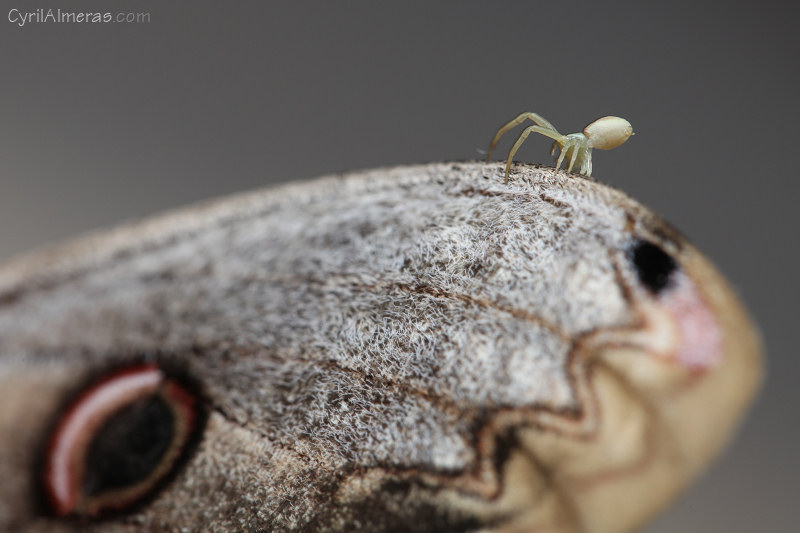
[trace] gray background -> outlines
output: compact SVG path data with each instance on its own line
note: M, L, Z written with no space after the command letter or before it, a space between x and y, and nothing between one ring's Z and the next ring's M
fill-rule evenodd
M226 193L343 170L480 156L498 125L525 109L541 113L563 132L579 131L590 120L609 113L630 119L638 135L617 150L595 153L595 176L628 192L672 221L717 262L742 295L762 329L768 350L770 371L764 392L734 446L678 504L645 531L651 533L796 531L800 518L797 358L792 335L798 331L798 103L798 43L796 17L779 3L719 2L717 6L692 3L557 2L412 4L305 2L200 6L196 3L69 2L71 9L151 12L151 23L123 25L38 24L19 27L6 21L8 10L57 7L58 3L4 2L0 30L0 260L50 241ZM549 163L547 139L530 137L518 158Z

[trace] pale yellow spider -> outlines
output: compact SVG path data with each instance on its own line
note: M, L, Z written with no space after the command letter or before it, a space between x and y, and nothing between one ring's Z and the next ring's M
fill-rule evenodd
M606 149L612 149L626 142L629 137L634 134L630 123L623 118L612 116L602 117L587 125L582 132L565 135L560 134L551 123L536 113L524 112L504 125L498 130L489 147L487 157L488 162L497 143L502 135L512 128L529 119L536 123L523 131L509 152L505 172L505 180L507 184L512 159L529 134L534 131L555 140L551 150L552 156L555 152L557 146L560 150L556 166L558 170L566 156L570 156L567 171L580 167L579 173L591 176L592 167L591 154L593 148Z

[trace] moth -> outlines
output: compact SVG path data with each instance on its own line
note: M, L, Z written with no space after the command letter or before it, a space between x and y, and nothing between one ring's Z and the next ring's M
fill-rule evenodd
M455 532L618 533L635 530L670 501L720 452L755 394L761 377L761 346L755 329L738 299L709 261L669 224L621 192L593 180L544 167L518 166L507 185L497 163L464 162L390 168L342 175L250 193L115 229L16 259L0 270L0 530L28 532L110 531Z

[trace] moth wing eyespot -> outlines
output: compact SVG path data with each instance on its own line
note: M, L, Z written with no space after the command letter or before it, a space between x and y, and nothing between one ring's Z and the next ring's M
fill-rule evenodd
M51 512L56 516L78 515L92 517L129 509L154 492L175 470L202 426L197 395L187 385L168 375L155 364L138 364L125 367L107 375L91 384L69 404L50 437L45 456L42 477L42 488Z

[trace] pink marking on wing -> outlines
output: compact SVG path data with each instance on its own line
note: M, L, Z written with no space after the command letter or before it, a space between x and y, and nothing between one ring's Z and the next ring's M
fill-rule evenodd
M678 274L675 280L675 285L660 297L659 301L670 314L677 324L681 339L673 356L678 362L693 370L701 371L709 368L719 363L722 356L722 338L720 328L713 312L706 301L702 297L694 283L686 275Z

